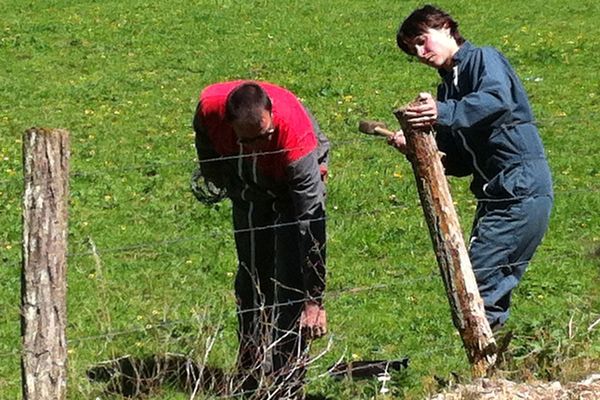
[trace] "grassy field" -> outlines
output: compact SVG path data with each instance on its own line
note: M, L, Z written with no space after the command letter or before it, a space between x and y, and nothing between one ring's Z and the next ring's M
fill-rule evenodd
M382 141L356 134L358 119L384 119L394 126L391 109L412 99L420 90L435 91L436 72L410 60L395 47L396 26L419 2L317 0L308 2L206 0L196 1L34 1L0 0L0 269L0 399L20 397L19 334L22 169L21 160L22 133L31 126L61 127L71 131L72 157L69 241L69 399L105 398L102 386L88 381L85 372L92 364L126 354L183 353L202 360L207 337L217 337L208 364L232 368L236 350L233 280L236 265L228 202L211 207L199 205L190 193L188 181L195 166L191 119L200 88L215 81L244 78L273 81L292 90L310 107L333 144L328 203L328 307L331 348L310 370L308 392L333 399L420 398L437 389L437 381L470 374L467 359L452 323L409 164ZM555 179L556 201L550 229L516 294L509 326L515 333L502 374L517 380L533 378L571 380L600 369L600 327L587 331L600 316L600 144L599 140L600 82L597 77L600 4L594 0L495 1L441 0L435 3L451 12L461 24L463 34L477 44L495 45L509 57L529 92ZM412 358L409 369L393 376L390 394L383 396L378 381L335 381L322 375L337 359L393 359L405 356ZM468 179L451 179L452 190L465 232L470 225L475 204L467 189ZM155 398L182 399L190 397L166 390ZM314 344L315 355L326 347L326 340Z

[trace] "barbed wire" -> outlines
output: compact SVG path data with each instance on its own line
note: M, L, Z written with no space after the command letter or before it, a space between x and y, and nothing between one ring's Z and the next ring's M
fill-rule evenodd
M458 336L450 335L452 344L447 346L422 346L416 350L411 348L399 356L394 354L392 361L406 358L411 365L426 360L430 360L432 356L446 355L450 352L464 353L466 348ZM118 336L124 336L149 332L154 330L166 328L189 322L189 318L171 321L164 321L145 325L140 327L123 330L106 332L101 334L80 337L68 340L67 345L75 345L94 340L111 340ZM329 292L325 297L331 300L349 294L354 295L361 292L391 289L392 287L408 285L421 280L429 280L440 276L433 273L429 275L415 279L405 280L391 284L378 284L370 286L346 288ZM308 369L317 373L304 379L303 385L309 385L328 376L333 377L332 371L343 362L361 361L353 356L345 356L346 350L342 348L343 354L333 365L327 366L323 364L309 363ZM347 340L348 336L330 332L328 336L330 343L325 352L330 353L334 342L341 344ZM0 359L19 356L25 354L21 349L5 353L0 353ZM371 364L366 366L352 366L350 375L372 368ZM239 398L241 393L234 391L234 393L218 396L222 398ZM258 307L252 310L245 310L246 312L253 311L264 311L266 307ZM287 302L273 306L285 306L291 303ZM373 382L382 380L373 375ZM209 367L204 360L201 367ZM245 396L253 391L244 391ZM227 314L233 314L233 310ZM196 313L196 317L202 315Z
M222 236L264 230L297 225L306 222L314 222L330 220L332 215L338 214L339 209L331 211L327 211L327 217L316 218L282 223L278 223L250 228L238 229L216 228L198 235L173 239L142 242L135 243L127 246L122 246L111 248L98 248L97 252L103 254L109 254L129 251L192 241L198 240L204 238L207 234L213 236L217 235ZM356 210L343 214L347 216L368 215L372 216L384 212L395 211L399 209L404 209L407 207L393 206L366 211L362 210ZM69 257L76 257L89 256L94 254L91 250L84 252L77 252L68 254ZM8 242L0 243L0 245L20 246L24 243L21 241L17 242Z
M453 344L436 348L428 348L424 350L408 351L400 356L388 361L382 361L381 364L391 363L396 360L402 360L406 359L404 368L409 367L416 360L427 360L434 355L447 354L451 351L461 352L465 351L461 341L455 339ZM333 378L332 371L348 358L348 362L355 361L351 355L349 358L345 356L345 350L343 350L344 354L332 365L325 367L323 372L318 373L313 376L304 378L303 383L303 387L323 379L324 377L329 376ZM328 333L329 341L328 348L321 353L318 357L330 352L335 342L342 343L349 338L345 335L341 335L334 333ZM261 389L247 390L225 394L219 394L219 398L224 399L243 398L256 392ZM359 372L373 368L371 364L362 366L352 366L352 372ZM313 357L309 361L309 366L305 369L314 371L318 370ZM22 351L14 351L8 354L14 356L23 355ZM99 362L97 365L108 363L113 360ZM203 364L199 368L212 367L207 364ZM373 381L379 381L378 376L373 375ZM7 354L0 354L0 359ZM232 375L226 379L234 378ZM310 347L306 351L310 351ZM18 384L22 384L19 380Z
M433 347L430 346L425 349L416 350L412 349L406 351L399 355L395 355L392 359L381 360L380 364L388 364L397 360L408 360L404 367L414 364L416 360L430 360L431 356L441 354L446 355L452 351L462 353L466 351L464 345L458 336L452 335L453 343L447 346ZM179 321L170 321L127 331L111 332L104 335L97 335L68 340L70 344L86 341L112 337L123 334L145 332L162 327L187 322L187 320L181 320ZM360 361L364 360L357 358L353 354L349 357L345 355L348 348L343 349L341 357L332 365L325 367L324 371L313 376L305 378L303 382L305 386L322 379L327 376L333 377L332 372L339 366L345 362ZM329 332L328 336L330 340L326 350L315 358L319 358L326 353L330 352L334 342L343 343L348 339L347 335ZM351 366L350 376L354 373L364 371L372 368L372 361L371 365L357 366ZM22 354L22 351L15 350L15 351L0 354L0 358L16 356ZM230 394L222 394L218 398L239 398L241 393L232 393ZM314 362L314 358L311 358L308 364L308 369L313 371L318 369ZM245 396L254 392L254 390L244 391ZM373 380L381 381L378 376L373 375ZM207 367L211 367L207 364L203 364L200 368ZM379 289L378 285L367 289ZM103 364L111 360L100 362ZM346 290L349 292L356 288ZM309 347L306 351L310 351Z
M186 242L200 239L199 236L189 236L191 237L134 243L130 245L111 248L99 249L100 253L107 254L121 252L125 252L138 249ZM368 212L362 211L352 211L348 213L342 213L337 209L333 207L328 208L326 218L316 219L314 221L334 219L332 217L338 218L338 216L350 216L365 215L374 216L377 214L409 208L408 206L388 205L390 206L372 209ZM253 228L249 228L241 230L231 230L219 229L211 230L208 234L227 235L246 232L254 230L269 229L297 224L300 222L290 222L285 224L276 224ZM564 190L558 189L554 191L555 196L577 194L595 194L600 192L600 187L593 187L588 189ZM23 246L23 241L6 241L0 243L1 248L7 246L12 247ZM72 257L79 257L93 254L89 252L77 252L68 255ZM473 199L473 201L504 202L508 200L496 199Z
M72 253L68 254L68 258L73 258L120 253L149 248L154 248L167 245L196 241L207 236L206 232L200 235L161 241L142 242L128 246L102 249L96 249L85 252ZM236 230L216 229L211 230L208 234L212 237L219 235L230 235L230 233L250 232L252 228ZM521 262L514 264L502 264L488 268L478 269L480 272L493 269L516 266L526 262ZM258 229L270 229L274 227L297 224L298 222L286 224L275 224L268 226L255 228ZM552 259L572 258L574 254L567 254L563 253L561 256L555 257ZM22 260L18 260L14 262L13 267L22 267ZM324 218L319 218L312 221L326 220Z
M70 176L74 178L106 176L112 171L117 171L126 172L140 170L145 170L151 168L177 166L190 164L196 166L200 164L239 159L281 154L298 150L302 150L306 146L298 146L288 149L281 149L272 151L248 153L210 158L199 160L194 157L187 160L175 159L177 160L165 160L149 161L138 165L118 166L106 166L102 167L102 171L71 171ZM351 139L342 139L330 140L330 144L332 149L338 146L368 141L382 141L382 139L374 136L357 133L355 137ZM14 175L13 179L6 180L0 180L0 184L5 184L18 182L22 182L22 177ZM584 156L595 157L596 153Z
M13 357L11 356L21 355L23 352L20 350L13 350L13 351L2 353L0 353L0 359L4 358Z
M148 323L141 327L137 327L123 330L105 332L100 334L68 339L68 344L72 344L101 339L111 339L118 336L125 336L145 332L189 322L189 318L170 321L164 321L156 323ZM334 299L339 297L346 293L358 293L371 290L380 290L388 287L390 285L378 285L367 287L354 287L332 291L326 295L310 298L313 299L324 299L330 297ZM244 310L240 313L249 312L255 312L277 307L293 305L302 302L306 302L308 298L269 305ZM22 353L19 350L5 353L0 353L0 358ZM420 280L431 279L434 275L411 280L413 283ZM241 312L240 311L233 310L227 313L231 317ZM194 315L199 316L200 314Z
M293 221L291 222L281 223L242 229L238 229L216 228L198 235L164 240L156 240L143 242L139 242L124 246L104 248L99 248L97 253L106 254L124 253L147 248L161 247L168 245L200 240L206 235L215 236L228 236L236 234L271 229L296 225L302 223L301 221ZM333 220L339 218L361 216L375 216L380 214L409 208L407 206L391 206L376 208L367 211L361 210L355 210L340 214L339 209L335 209L327 211L327 217L318 218L305 220L305 222L313 222ZM77 252L69 253L67 257L74 258L94 255L93 251ZM22 241L12 241L10 242L1 242L0 246L5 247L15 247L24 245ZM593 193L600 192L600 189L595 190L587 190L575 191L578 193ZM4 264L5 268L9 265L17 266L21 266L21 261L18 260L10 264ZM555 194L568 194L574 191L555 191Z
M107 332L96 335L78 337L68 340L68 344L77 344L89 341L103 339L108 340L117 337L149 332L153 330L166 328L183 323L187 323L190 319L181 319L172 321L164 321L133 328ZM348 295L368 291L387 290L393 287L404 286L409 286L419 282L432 280L439 277L439 273L431 273L425 276L411 279L406 279L388 284L378 284L367 287L357 287L341 289L337 291L329 291L324 295L325 299L334 299ZM149 247L162 246L198 240L199 236L187 237L167 240L137 243L131 245L97 250L97 254L111 254L125 252ZM298 224L299 222L295 221L281 224L275 224L267 226L235 230L222 229L210 231L210 234L232 234L248 232L253 230L270 229ZM283 307L305 302L306 298L237 311L232 310L231 313L239 314L263 311L270 308ZM164 166L179 164L197 163L197 160L188 161L149 163L142 166L130 166L128 170L156 167L157 164ZM456 345L448 348L431 349L421 352L425 355L460 348L462 344L458 341ZM600 188L594 188L591 190L587 189L563 191L565 194L599 192ZM478 270L482 271L519 265L525 262L506 264ZM0 358L13 357L22 353L17 350L12 352L0 353ZM94 251L69 254L69 257L79 257L93 255ZM391 207L386 207L379 209L369 210L369 213L389 212ZM232 156L228 159L257 156L261 154ZM220 157L213 159L203 160L202 162L222 161L226 158ZM85 176L92 176L79 172L74 172L72 176L78 177ZM330 217L308 220L308 222L324 221ZM356 211L356 214L365 214L367 213ZM104 171L100 174L107 175ZM530 264L536 264L532 260ZM354 138L353 142L359 140ZM125 169L118 169L124 172ZM561 193L560 190L554 193ZM18 241L18 245L23 244Z
M93 177L109 175L111 171L129 172L132 171L145 170L160 167L167 167L185 165L197 166L200 164L234 160L272 155L276 155L305 149L307 146L298 146L290 148L263 152L255 152L215 157L200 160L195 157L184 160L179 159L173 160L167 160L149 161L138 165L118 166L104 166L101 171L70 171L70 177L73 178ZM330 141L330 146L341 145L358 142L382 140L376 137L357 134L355 138L342 140ZM22 177L14 175L13 179L7 180L0 180L0 184L5 184L18 182L22 182Z
M416 283L440 279L439 283L442 283L440 274L436 271L433 271L424 276L408 279L404 279L385 284L376 284L368 286L359 286L344 288L336 290L327 290L323 295L308 297L271 304L258 306L241 310L233 310L226 312L231 317L239 314L262 312L282 307L287 307L299 304L304 303L308 300L314 300L333 301L348 294L357 294L365 292L392 289L398 287L411 287ZM78 343L86 341L102 339L111 339L118 336L126 336L134 334L147 332L188 322L189 318L183 319L153 323L148 323L143 326L133 328L107 332L93 335L69 339L68 343ZM498 265L490 267L477 269L477 272L496 270L500 268L514 267L529 263L531 267L538 264L546 263L542 260L530 260ZM415 266L406 265L396 269L413 271L417 269ZM1 353L0 358L13 355L18 352ZM567 254L559 258L570 258ZM557 256L552 259L557 260Z

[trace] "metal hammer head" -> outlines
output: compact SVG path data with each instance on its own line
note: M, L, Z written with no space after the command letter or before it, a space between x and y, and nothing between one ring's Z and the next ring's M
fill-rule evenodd
M358 128L360 132L373 135L379 135L380 133L376 131L375 127L376 128L388 129L385 123L384 122L369 120L363 120L359 122L359 126Z

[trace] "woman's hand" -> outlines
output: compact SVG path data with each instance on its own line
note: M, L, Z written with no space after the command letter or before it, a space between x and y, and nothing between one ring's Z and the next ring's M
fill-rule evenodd
M432 127L437 121L438 116L437 103L430 93L423 92L419 94L415 102L405 110L404 114L406 118L407 125L411 128L421 130Z
M402 153L406 155L407 149L406 139L402 130L395 132L394 136L388 138L387 141L388 144L394 147Z

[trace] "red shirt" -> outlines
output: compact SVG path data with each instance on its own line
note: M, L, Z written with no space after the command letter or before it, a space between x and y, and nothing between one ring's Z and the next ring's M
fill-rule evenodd
M317 147L318 143L312 122L305 109L296 96L286 89L267 82L256 82L263 88L271 100L272 104L272 117L275 133L268 141L261 141L258 148L253 149L255 153L268 153L259 155L257 162L258 167L264 175L280 180L285 178L285 170L287 166L307 155ZM201 122L216 152L223 156L240 155L240 147L237 138L231 126L225 120L225 106L227 98L230 92L245 81L234 81L214 84L205 88L200 95L201 109L199 110ZM243 145L242 154L250 154L254 152Z

